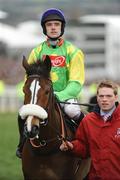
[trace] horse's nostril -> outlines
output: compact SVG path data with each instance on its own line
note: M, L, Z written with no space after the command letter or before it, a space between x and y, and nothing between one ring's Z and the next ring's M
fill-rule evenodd
M38 134L39 136L39 127L36 125L32 126L32 128L30 132L28 131L27 126L26 124L24 127L24 134L26 137L33 138L37 136Z
M38 134L39 133L39 129L38 126L34 125L32 128L32 133Z
M34 125L34 127L33 125L29 136L31 138L35 137L39 134L39 130L38 126Z

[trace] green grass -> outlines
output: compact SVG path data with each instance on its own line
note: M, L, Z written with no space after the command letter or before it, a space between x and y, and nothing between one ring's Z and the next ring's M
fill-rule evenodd
M15 153L18 141L18 133L17 118L17 114L15 113L5 113L7 114L0 113L0 180L23 180L23 177L21 167L21 160L16 157Z

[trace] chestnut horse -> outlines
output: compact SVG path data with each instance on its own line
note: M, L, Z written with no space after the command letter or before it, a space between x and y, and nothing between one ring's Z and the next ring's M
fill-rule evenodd
M24 105L20 109L19 113L21 117L25 122L25 127L26 141L23 148L22 159L22 167L24 178L26 180L76 180L76 174L78 166L78 159L69 152L61 152L59 148L61 143L67 139L71 140L74 138L74 134L67 126L65 121L60 107L54 95L52 84L50 78L51 62L48 55L46 58L44 61L39 60L38 59L36 63L29 65L26 60L23 56L23 66L27 74L27 78L23 89L25 96L24 101Z

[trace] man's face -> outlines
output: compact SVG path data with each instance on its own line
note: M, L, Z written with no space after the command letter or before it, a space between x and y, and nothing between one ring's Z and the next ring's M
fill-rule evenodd
M53 21L49 21L45 23L46 30L47 34L48 37L55 38L60 36L61 32L61 27L62 23L59 21L55 20Z
M98 91L97 97L97 101L100 107L103 111L108 111L112 109L115 104L116 100L117 102L118 96L114 94L114 92L112 88L104 87L102 89L101 87Z

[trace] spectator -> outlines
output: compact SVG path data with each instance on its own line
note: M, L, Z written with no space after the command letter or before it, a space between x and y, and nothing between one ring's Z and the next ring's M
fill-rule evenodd
M101 82L98 86L97 91L97 103L98 103L94 109L94 111L88 114L82 121L77 130L76 134L76 138L74 141L70 142L68 141L60 146L60 149L63 151L70 150L78 156L82 158L92 157L91 158L91 165L88 177L89 180L119 180L120 178L120 154L119 156L120 148L120 106L118 102L118 88L117 86L114 82L106 80Z

